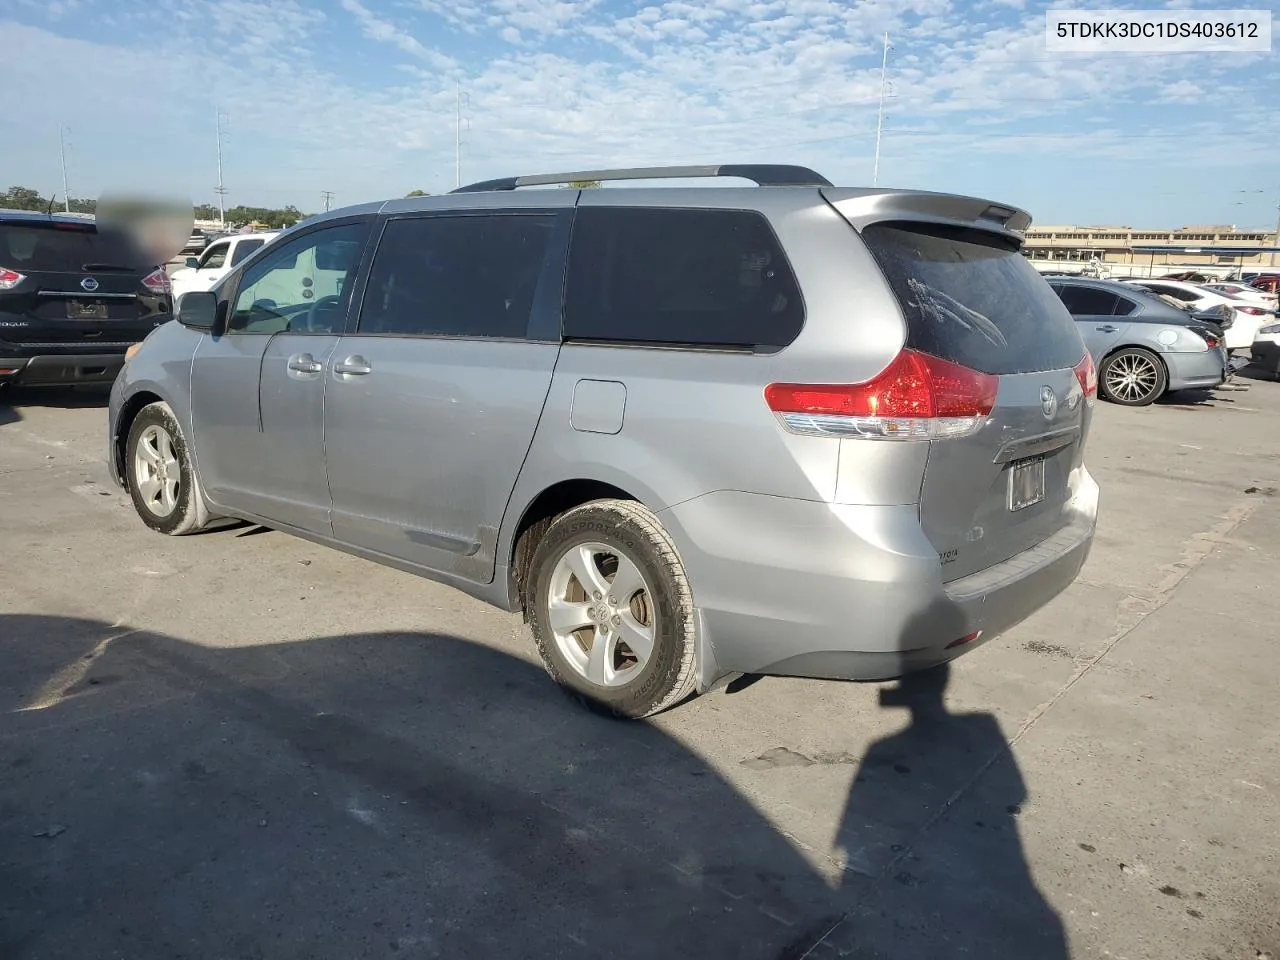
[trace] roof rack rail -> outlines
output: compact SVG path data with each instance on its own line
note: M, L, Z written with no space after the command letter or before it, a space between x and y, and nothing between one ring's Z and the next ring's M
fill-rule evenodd
M647 167L613 169L519 176L482 181L457 188L451 193L460 193L514 190L518 187L563 184L579 181L612 181L650 179L680 179L730 177L751 180L759 186L814 186L829 187L833 184L815 171L802 166L770 164L730 164L714 165Z

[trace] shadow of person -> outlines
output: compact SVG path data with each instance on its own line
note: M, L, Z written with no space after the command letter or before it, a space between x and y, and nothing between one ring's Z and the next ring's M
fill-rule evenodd
M0 426L20 421L23 417L13 404L10 395L13 388L7 384L0 384Z
M7 405L16 414L22 406L67 409L105 408L109 402L111 385L98 383L64 387L48 386L27 386L10 384L0 389L0 409Z
M1036 887L1023 852L1016 820L1028 795L1012 752L993 714L982 712L952 714L943 700L951 668L945 665L907 676L881 692L881 706L909 710L909 726L870 745L861 761L842 816L837 845L843 851L851 911L837 936L860 958L881 957L899 959L953 957L1065 960L1069 955L1062 922Z
M653 725L608 721L567 702L535 663L456 637L428 634L358 634L248 647L209 646L90 620L0 614L0 955L7 960L40 957L435 958L658 958L688 956L778 959L832 925L838 894L784 836L704 760Z

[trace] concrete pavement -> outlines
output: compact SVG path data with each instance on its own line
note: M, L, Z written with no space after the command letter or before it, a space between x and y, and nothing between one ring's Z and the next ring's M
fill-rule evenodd
M1280 384L1246 379L1247 388L1131 410L1099 404L1088 461L1103 487L1103 521L1082 580L1032 620L939 673L901 684L845 684L769 679L699 699L644 725L588 716L557 695L538 665L521 623L441 586L255 527L169 540L146 530L104 473L101 395L21 394L0 413L0 957L755 957L1280 958L1280 732L1273 701L1280 682L1274 612L1280 525Z

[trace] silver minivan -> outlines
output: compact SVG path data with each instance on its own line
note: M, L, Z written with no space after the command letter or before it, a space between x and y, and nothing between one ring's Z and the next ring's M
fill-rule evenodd
M307 220L262 249L210 291L187 294L177 317L134 350L111 391L109 463L147 525L167 535L191 533L225 517L249 520L445 582L525 617L550 675L572 694L621 716L645 717L737 673L882 680L954 659L1015 625L1070 585L1087 557L1095 528L1099 492L1082 459L1097 387L1094 366L1065 307L1019 252L1027 213L981 199L919 191L837 188L811 170L787 166L716 166L579 172L488 181L449 194L350 207ZM755 186L635 186L636 180L744 178ZM602 181L602 190L559 187L581 179Z

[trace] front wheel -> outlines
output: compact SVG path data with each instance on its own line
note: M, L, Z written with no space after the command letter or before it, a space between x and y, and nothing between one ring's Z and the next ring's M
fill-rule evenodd
M1167 386L1167 373L1163 363L1157 355L1145 349L1133 347L1122 349L1110 355L1103 361L1099 374L1099 383L1104 396L1117 404L1131 406L1147 406L1163 395Z
M167 403L157 402L142 408L132 423L126 444L125 462L129 492L139 517L153 530L175 536L197 532L207 524L209 518L198 492L193 468L185 440L175 416Z
M600 500L574 508L554 520L539 543L532 557L527 599L534 640L550 676L567 692L591 706L620 717L639 718L658 713L687 696L694 687L695 620L692 596L682 564L671 539L652 512L640 504L623 500Z

